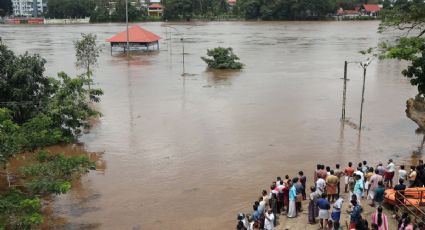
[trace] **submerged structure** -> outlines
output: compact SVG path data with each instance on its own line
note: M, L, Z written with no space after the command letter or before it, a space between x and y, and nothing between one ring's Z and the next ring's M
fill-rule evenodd
M148 51L150 50L150 47L157 48L155 49L159 50L159 40L162 38L151 32L144 29L137 25L134 25L128 29L128 34L127 30L120 32L114 36L106 40L111 43L111 54L114 47L119 47L126 51L127 47L127 41L129 42L128 47L130 50L133 48L137 49L144 48ZM127 33L128 35L128 41L127 38Z

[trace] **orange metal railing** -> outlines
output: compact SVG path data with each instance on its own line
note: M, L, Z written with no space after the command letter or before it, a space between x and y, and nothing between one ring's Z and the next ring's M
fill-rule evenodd
M396 191L395 198L396 202L395 205L396 211L402 211L402 213L406 212L413 216L413 222L416 223L421 222L425 222L425 213L421 208L421 207L425 207L424 191L409 191L409 197L405 196L404 192Z

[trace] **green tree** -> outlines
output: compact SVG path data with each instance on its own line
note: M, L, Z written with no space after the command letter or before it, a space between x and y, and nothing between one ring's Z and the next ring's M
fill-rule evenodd
M110 11L109 6L110 8L109 1L99 0L98 2L97 0L96 6L93 12L92 13L90 20L92 22L109 22L111 19L109 13Z
M189 21L193 16L194 13L193 2L192 0L167 0L163 2L164 6L164 9L163 18L167 20L182 19Z
M111 20L115 22L125 22L126 20L126 10L125 1L123 0L117 0L115 6L115 11L113 12L111 16ZM142 20L146 18L146 13L143 9L142 11L139 5L138 8L129 1L128 4L128 19L130 22L133 21Z
M26 184L29 190L34 194L62 194L68 192L71 187L71 180L75 177L77 177L84 173L88 172L89 169L94 169L95 167L94 163L89 160L86 155L66 157L61 154L52 154L45 150L40 150L36 155L37 163L23 167L21 171L26 180Z
M9 170L8 164L11 158L26 150L34 151L38 148L66 141L74 140L84 129L90 126L89 119L101 115L91 107L92 102L99 102L99 96L104 93L99 89L86 89L85 85L92 81L84 76L72 78L64 73L59 73L57 79L43 77L45 60L37 55L25 55L17 56L5 46L0 46L0 97L0 131L0 165L5 168L10 188L3 188L0 192L0 229L31 229L34 225L38 225L44 221L40 211L41 207L40 199L36 198L45 195L66 193L71 187L71 180L95 167L86 156L66 157L62 155L53 155L44 151L38 152L34 160L28 161L29 165L23 168L21 172ZM13 173L18 180L14 183L26 193L11 189L10 175Z
M62 129L54 124L52 118L44 114L39 114L33 118L23 124L20 129L22 140L24 150L28 150L33 151L40 147L47 146L59 143L68 140L67 138L63 137Z
M383 32L389 29L398 30L405 33L400 38L393 42L385 42L380 44L380 48L384 50L380 58L393 58L407 61L411 64L406 69L402 71L402 74L410 79L411 84L417 86L419 95L425 95L425 75L424 68L425 58L424 54L425 46L425 40L424 36L425 32L425 2L418 0L408 1L410 0L399 0L394 2L392 6L384 10L382 14L382 21L379 30Z
M90 17L95 8L95 4L94 0L49 0L47 3L47 17L54 18L81 18L86 17Z
M211 57L212 58L201 57L201 59L205 61L208 65L209 68L218 69L241 69L244 65L236 60L240 59L233 53L233 49L229 47L230 48L226 48L218 47L216 48L207 50L207 56Z
M32 226L42 224L44 219L41 213L41 200L33 196L29 196L18 190L13 189L0 194L0 229L18 229L29 230Z
M13 5L11 0L0 0L0 17L5 17L3 16L11 15L13 12Z
M62 72L57 75L59 79L54 83L56 90L54 94L49 102L45 111L47 115L51 118L55 127L60 127L64 136L71 138L75 136L81 135L82 131L90 127L89 119L102 115L91 107L91 102L100 102L100 96L103 95L103 91L99 89L85 89L84 85L91 81L83 76L72 78Z
M237 1L238 6L240 9L241 13L245 19L255 19L260 18L262 14L260 12L262 5L262 1L260 0L246 0L242 1ZM263 13L268 16L265 17L271 20L274 16L274 14L270 12L271 10L266 8L265 10L263 7Z
M98 58L101 50L100 46L97 45L96 40L96 35L90 33L88 34L82 34L82 39L75 42L74 45L76 53L76 62L75 64L77 68L85 69L85 74L88 79L88 87L90 91L90 84L92 80L93 71L92 68L96 66L98 62L97 63L97 58Z
M0 107L0 164L5 170L7 175L6 175L9 187L10 187L10 182L9 178L10 174L8 167L8 162L10 158L14 156L18 153L22 151L24 142L21 134L20 133L20 128L17 124L12 121L12 117L9 110Z
M47 102L54 91L51 84L51 79L43 75L44 73L46 61L38 55L30 55L27 53L17 56L4 45L0 45L0 106L6 107L12 112L13 120L20 124L35 116L39 112L46 106Z

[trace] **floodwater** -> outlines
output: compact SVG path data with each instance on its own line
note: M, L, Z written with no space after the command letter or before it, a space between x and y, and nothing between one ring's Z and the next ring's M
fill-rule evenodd
M73 42L80 37L80 33L95 33L103 47L93 81L106 92L98 108L104 115L81 140L88 151L102 153L105 169L89 173L77 182L69 194L56 197L50 207L53 217L47 223L48 228L79 229L231 229L235 227L237 212L250 211L252 203L276 176L294 175L303 169L309 177L317 163L332 164L367 159L371 164L392 157L396 162L407 161L421 156L417 150L423 138L415 133L416 125L405 116L405 100L415 95L416 89L399 73L405 64L394 61L373 61L367 72L362 135L351 125L342 126L340 122L341 115L343 62L363 60L358 51L375 45L387 36L376 33L379 21L349 22L219 22L199 23L195 26L180 24L172 25L184 34L186 76L182 77L182 46L179 35L174 29L162 27L160 22L138 24L162 37L159 52L132 54L130 61L121 53L111 53L105 39L126 28L123 24L40 26L0 26L0 34L5 44L18 53L39 53L47 59L46 72L53 77L59 70L75 75ZM206 49L218 46L232 47L246 67L241 71L208 71L200 57L206 55ZM362 79L362 70L358 64L349 64L347 95L347 117L352 124L357 124L359 119Z

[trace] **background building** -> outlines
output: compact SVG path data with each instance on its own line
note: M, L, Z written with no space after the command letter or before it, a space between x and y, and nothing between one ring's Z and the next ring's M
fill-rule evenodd
M46 8L47 4L47 0L12 0L13 6L13 12L15 16L33 17L37 17L42 16L42 15Z

